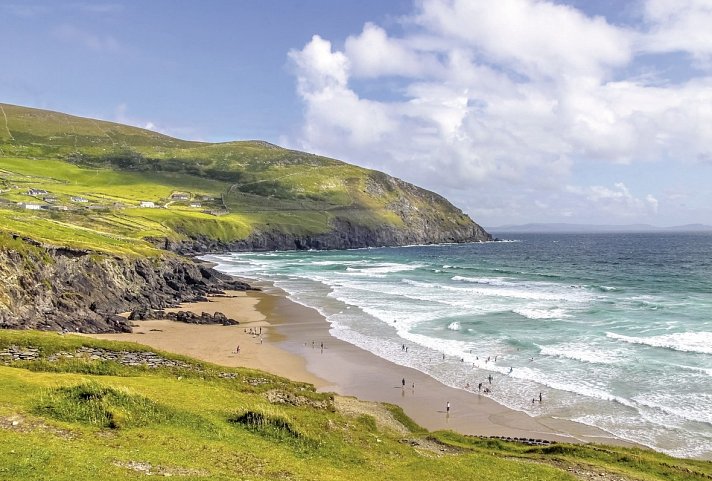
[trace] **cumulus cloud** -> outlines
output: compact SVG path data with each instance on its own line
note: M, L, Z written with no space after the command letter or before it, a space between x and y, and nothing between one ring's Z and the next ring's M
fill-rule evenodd
M654 52L686 52L708 67L711 66L712 48L712 3L707 0L648 0L644 5L644 16L651 29L640 38L640 49Z
M567 188L576 162L628 165L643 162L679 162L690 165L712 158L712 77L699 76L675 84L659 78L634 77L626 72L639 54L679 50L701 59L707 54L706 32L693 17L709 13L708 2L688 0L680 11L672 7L680 2L653 0L646 2L638 28L617 26L600 17L591 17L572 7L544 0L501 0L496 2L465 0L421 0L403 24L404 33L397 36L370 22L345 40L343 49L335 48L330 41L316 35L302 49L289 52L297 81L297 90L305 105L304 127L291 142L293 146L349 160L390 173L444 193L481 218L482 211L497 216L503 206L533 213L561 200L550 196L552 191L574 202L583 199L603 212L614 212L607 207L626 205L629 212L655 214L659 204L654 196L635 198L622 183L612 187ZM367 98L363 85L395 85L387 100ZM694 24L696 34L684 38L675 32Z
M633 195L623 182L619 182L614 184L613 188L598 185L582 187L569 185L565 187L566 192L584 201L587 207L596 211L601 211L605 212L612 217L621 219L628 218L632 218L650 212L657 213L658 206L658 202L656 198L649 193L643 198L638 198Z

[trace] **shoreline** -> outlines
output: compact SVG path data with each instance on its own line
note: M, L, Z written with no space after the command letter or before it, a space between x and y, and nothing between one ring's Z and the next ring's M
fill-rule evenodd
M293 380L311 383L321 392L332 392L344 396L353 396L365 401L386 402L398 405L417 423L431 431L446 429L469 435L521 437L564 442L591 442L629 446L641 446L612 435L600 429L571 421L544 416L535 417L509 408L484 395L448 386L417 370L399 365L332 336L329 323L319 312L289 299L286 292L265 281L249 280L250 284L262 290L242 292L227 291L225 296L210 297L208 302L188 303L167 311L188 310L198 313L219 311L241 323L237 326L187 324L164 320L134 321L133 333L90 335L97 338L138 342L159 349L186 355L217 364L261 370ZM445 403L451 406L448 414Z
M632 447L644 446L616 437L601 429L572 421L545 416L533 417L523 412L509 408L484 395L448 386L418 370L396 364L331 335L329 322L317 311L289 299L286 292L268 282L249 280L255 287L259 287L265 295L264 300L256 307L271 318L275 333L281 336L274 341L288 352L305 358L307 371L328 383L316 386L319 391L331 391L344 396L353 396L365 401L386 402L398 405L417 423L431 431L449 429L462 434L535 438L564 442L594 442ZM451 406L449 414L446 408L448 401ZM311 340L315 341L315 348L311 347ZM319 347L324 341L324 351Z

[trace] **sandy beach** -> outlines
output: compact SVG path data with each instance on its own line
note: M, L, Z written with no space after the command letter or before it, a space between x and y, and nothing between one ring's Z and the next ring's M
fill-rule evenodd
M501 405L484 395L447 386L416 370L397 365L331 336L328 322L316 311L289 300L284 292L266 283L257 284L261 291L227 292L225 297L213 297L207 302L184 304L179 310L212 313L218 311L240 322L240 326L202 325L186 324L167 320L135 321L133 333L92 335L97 338L134 341L163 350L182 354L218 364L259 369L295 380L313 383L318 389L371 401L381 401L400 405L416 422L430 430L449 429L465 434L523 437L573 442L596 442L624 445L632 445L599 429L573 422L544 416L534 417ZM450 413L445 411L449 401Z

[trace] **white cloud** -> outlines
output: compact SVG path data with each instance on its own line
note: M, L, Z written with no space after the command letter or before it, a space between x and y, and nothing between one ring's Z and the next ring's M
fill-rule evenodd
M664 79L626 76L626 70L641 52L677 48L701 58L707 48L681 40L676 45L669 42L688 14L673 11L667 2L652 0L645 5L646 24L637 29L610 24L603 17L590 17L571 7L542 0L422 0L404 24L404 33L398 37L369 22L360 33L347 38L342 51L320 36L289 54L297 79L297 90L305 104L304 126L290 145L380 169L448 195L473 213L503 214L502 205L535 215L546 210L540 205L556 205L551 191L574 203L585 201L603 213L613 213L607 206L626 205L631 213L654 215L659 208L656 197L636 198L621 183L613 188L587 188L577 193L561 186L571 184L572 166L581 161L603 165L676 162L692 165L712 159L712 77L699 77L672 84ZM369 99L356 88L370 82L382 88L384 78L398 78L389 100ZM689 1L683 12L704 12L706 3ZM576 215L567 206L558 215Z
M520 0L476 1L466 0L424 0L415 21L437 36L460 40L466 47L473 47L491 61L500 62L523 74L534 77L552 77L570 74L600 76L607 67L625 64L629 60L631 38L627 31L609 25L602 17L590 18L573 8L544 1Z
M658 52L687 52L704 64L709 64L712 53L712 3L708 0L648 0L644 5L644 16L650 27L649 31L640 38L640 48L645 51Z
M656 198L649 193L642 199L633 195L623 182L619 182L614 184L613 188L597 185L584 187L576 186L566 186L565 192L586 202L586 207L595 211L604 212L614 218L622 219L634 217L650 213L656 213L658 209L658 202Z
M430 70L438 68L438 60L431 54L417 49L401 40L389 37L385 30L371 23L366 23L360 35L348 37L345 43L345 53L352 65L354 75L359 77L402 76L412 77L424 74Z

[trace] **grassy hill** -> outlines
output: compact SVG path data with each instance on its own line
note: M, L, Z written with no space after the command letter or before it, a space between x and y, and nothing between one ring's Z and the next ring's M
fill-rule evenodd
M487 240L488 234L442 197L376 171L361 168L337 160L285 149L260 141L213 143L184 141L140 128L0 103L0 228L50 243L110 251L149 253L160 238L168 241L165 245L179 246L197 239L208 240L211 247L257 248L357 247L400 243ZM41 210L27 210L24 204L37 204ZM272 244L262 241L268 235Z
M126 343L109 342L53 333L0 331L0 474L0 480L125 480L152 475L194 480L395 480L436 479L441 480L554 481L595 480L606 481L658 480L691 481L712 477L712 463L671 458L651 451L594 445L566 445L534 446L444 432L429 433L409 420L398 407L363 402L314 391L313 387L256 371L220 367ZM155 367L143 362L126 362L142 356ZM14 353L25 360L12 360Z

